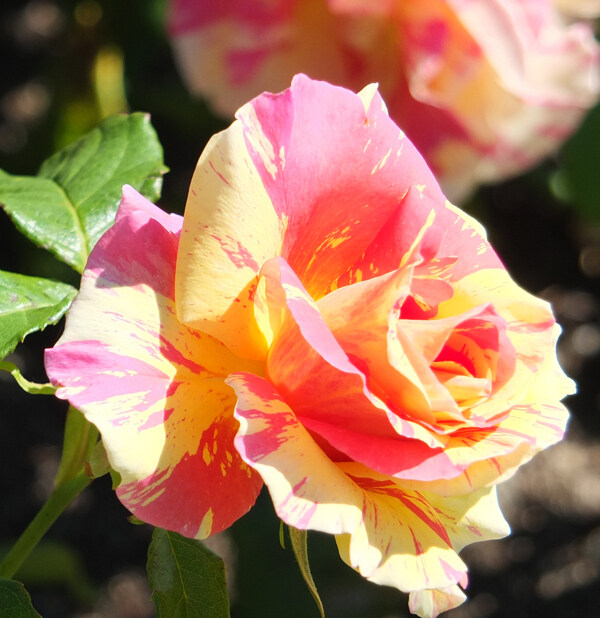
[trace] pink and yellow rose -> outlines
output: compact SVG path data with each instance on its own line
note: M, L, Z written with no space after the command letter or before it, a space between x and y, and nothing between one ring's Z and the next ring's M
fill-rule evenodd
M250 509L265 482L279 517L291 526L334 534L343 560L370 580L409 592L411 612L431 617L463 601L467 568L457 554L468 543L504 536L509 531L497 504L494 487L540 450L562 438L568 414L559 400L574 389L557 364L555 348L559 330L548 304L522 290L510 279L478 223L449 203L417 150L392 121L374 85L356 93L299 75L285 93L261 95L241 108L233 125L211 139L197 164L183 218L165 213L125 186L116 222L93 249L62 338L46 355L46 368L58 391L99 428L112 466L122 475L118 498L141 520L200 539L224 529Z
M599 97L600 52L589 23L567 23L552 0L422 0L415 2L395 0L234 0L224 1L172 0L170 26L175 52L185 80L192 91L207 98L217 112L231 115L240 105L262 91L284 89L293 75L300 72L357 90L376 80L393 117L426 159L449 197L456 200L465 197L477 184L495 181L525 170L550 153L575 129L583 114ZM567 2L573 14L590 14L598 0Z

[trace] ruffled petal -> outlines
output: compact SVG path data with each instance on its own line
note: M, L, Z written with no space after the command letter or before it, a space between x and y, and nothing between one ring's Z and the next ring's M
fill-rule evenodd
M451 498L409 489L399 482L373 472L357 464L340 464L340 468L365 491L367 497L363 507L363 524L350 536L337 537L338 547L342 558L372 582L397 586L398 573L405 573L403 591L408 592L425 588L442 588L459 583L465 588L467 584L466 568L456 553L466 545L477 541L502 537L510 532L498 506L495 490L486 489Z
M521 402L525 393L541 380L548 390L542 401L556 401L574 392L574 382L564 375L557 362L555 349L560 329L556 323L549 304L518 287L504 269L484 269L472 273L453 283L454 294L452 298L441 303L438 307L438 318L450 317L470 310L484 303L489 303L506 322L506 334L516 352L515 368L510 377L492 397L476 406L473 413L482 418L490 419Z
M456 585L441 589L423 590L409 593L409 608L410 612L424 618L436 618L439 614L459 606L466 600L466 596L460 587Z
M243 458L260 473L268 487L278 515L288 524L303 529L313 529L337 535L341 557L364 576L375 582L394 586L404 591L446 587L460 582L466 584L465 567L452 546L453 540L459 548L465 543L504 535L507 529L492 491L475 492L466 497L444 498L405 489L393 479L377 474L358 464L333 463L311 437L270 382L250 374L238 373L226 379L239 396L235 414L240 423L240 430L235 443Z
M233 438L237 427L232 415L235 397L222 379L232 371L247 367L260 372L260 367L236 358L220 341L179 324L175 314L173 277L181 218L166 215L128 188L116 224L101 238L89 258L80 291L68 315L65 331L57 345L46 352L46 369L52 381L60 387L56 395L68 400L99 428L112 466L123 476L117 492L124 505L144 521L191 536L204 537L228 526L251 507L262 484L260 478L247 467L234 449Z
M240 109L237 115L244 125L248 150L276 211L287 223L280 254L298 275L313 298L318 299L331 290L337 279L349 270L388 224L390 217L402 208L404 227L398 225L394 230L396 269L408 252L414 251L414 242L435 203L440 210L445 201L437 183L418 152L389 117L383 101L375 89L369 87L358 96L347 90L299 75L294 78L291 88L277 95L262 95Z
M340 427L366 435L395 439L412 439L420 441L429 448L436 448L444 443L420 424L395 414L367 386L364 369L350 359L335 338L320 314L318 308L287 263L280 258L266 263L261 273L266 283L267 302L271 314L278 317L279 323L275 328L267 364L267 377L282 394L295 413L307 423L314 421ZM316 374L320 380L313 379Z
M559 441L563 437L569 416L568 410L561 403L553 402L547 403L536 398L526 400L521 404L509 410L504 420L496 428L484 429L464 429L449 437L444 453L456 468L463 468L464 472L456 477L448 479L439 478L424 482L410 480L406 477L403 482L409 486L443 495L454 495L467 494L477 489L505 481L515 473L519 466L530 460L535 454Z
M367 389L364 373L352 363L327 326L314 303L290 267L281 257L266 263L260 273L266 283L266 296L270 314L278 318L279 324L275 326L267 364L267 376L298 415L338 424L369 432L394 435L386 406ZM313 379L317 373L320 380Z
M264 338L254 319L252 301L255 293L258 273L264 261L278 255L284 223L278 217L248 154L241 122L235 122L225 131L213 137L200 157L192 179L186 206L177 264L176 284L178 317L184 323L214 336L238 354L250 358L265 358L267 349Z

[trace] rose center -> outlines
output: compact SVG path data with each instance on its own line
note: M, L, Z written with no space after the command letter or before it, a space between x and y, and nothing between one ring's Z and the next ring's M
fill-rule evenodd
M482 399L488 398L492 391L494 375L490 356L470 337L466 334L457 330L451 334L442 350L431 365L432 370L440 382L447 390L460 408L470 407Z

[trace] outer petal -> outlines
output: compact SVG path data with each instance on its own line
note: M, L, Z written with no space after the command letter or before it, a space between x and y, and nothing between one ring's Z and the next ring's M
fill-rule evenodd
M178 316L185 323L209 333L243 356L259 358L266 356L266 343L254 320L252 306L258 272L264 261L279 254L283 224L277 217L271 202L247 152L241 122L236 122L225 131L212 138L200 158L193 176L187 201L178 257L176 279Z
M481 490L456 498L442 497L428 493L410 490L401 483L373 472L357 464L338 464L367 494L363 509L364 527L360 527L350 536L337 537L341 557L370 580L380 584L394 585L399 572L413 572L414 580L406 576L408 584L403 590L410 591L425 588L443 588L459 582L464 588L467 583L466 568L455 553L470 543L486 539L499 538L508 534L509 529L500 511L494 490Z
M411 188L374 239L346 272L342 273L331 289L337 288L394 270L413 261L420 255L425 262L417 264L415 276L430 280L436 278L451 282L483 269L505 269L487 240L485 229L474 219L451 204L442 195L432 195L420 185Z
M287 224L280 253L298 274L309 293L317 299L329 291L336 280L352 266L400 208L412 215L403 217L404 231L396 230L396 269L404 255L414 250L413 245L432 207L423 207L423 201L442 206L444 199L436 182L420 155L389 117L381 98L372 87L357 96L346 90L299 75L294 78L291 88L281 94L259 96L237 112L244 126L248 150L276 211Z
M180 215L174 214L169 214L157 207L148 200L129 185L124 185L122 189L122 197L116 215L116 221L127 216L139 216L144 213L148 218L156 221L167 230L179 236L182 225L182 219Z
M112 465L123 477L117 493L126 506L144 521L192 536L204 537L228 526L252 506L262 481L241 461L232 444L236 426L232 414L235 398L222 379L232 370L253 367L232 355L219 341L181 325L175 317L173 277L181 218L167 216L129 188L125 192L117 222L100 240L90 256L79 293L69 313L65 332L58 344L46 353L46 367L52 382L60 386L58 396L67 399L99 427Z
M444 450L445 455L451 460L456 467L464 466L464 473L451 479L439 479L425 482L409 480L402 481L408 486L425 491L431 491L445 496L467 494L475 489L497 484L506 480L514 474L519 466L527 462L538 452L557 442L563 437L569 414L563 405L555 402L545 403L535 398L509 410L506 418L495 428L484 430L467 430L461 431L450 437L448 445Z
M409 596L409 608L410 612L424 618L434 618L440 614L456 607L462 604L466 600L466 596L457 585L442 589L426 590L411 592Z
M240 423L240 431L236 439L236 446L246 461L260 473L269 488L278 515L288 524L304 529L314 529L342 536L338 540L342 558L371 580L394 586L405 591L444 587L460 582L465 583L465 568L452 547L453 538L459 547L466 542L506 534L506 527L493 496L488 492L472 494L466 498L438 500L431 496L404 489L389 478L371 472L357 464L335 464L326 457L270 383L251 374L234 374L226 380L236 391L238 402L235 413ZM480 529L480 518L493 528Z

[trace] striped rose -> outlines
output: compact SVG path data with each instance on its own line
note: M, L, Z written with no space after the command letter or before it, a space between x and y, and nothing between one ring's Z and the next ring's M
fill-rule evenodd
M548 304L516 286L487 242L482 226L448 202L416 149L389 117L374 85L358 94L298 75L285 93L261 95L238 110L236 122L209 142L193 175L184 217L166 214L126 186L116 222L93 249L61 340L46 354L46 370L59 392L98 426L111 463L123 479L116 492L123 504L141 520L200 539L226 528L250 509L265 482L278 515L288 525L335 534L342 559L369 580L409 592L411 612L430 617L463 601L467 568L457 554L468 543L503 536L509 531L497 504L495 486L540 450L561 439L568 414L559 400L573 389L556 361L555 348L559 330Z

